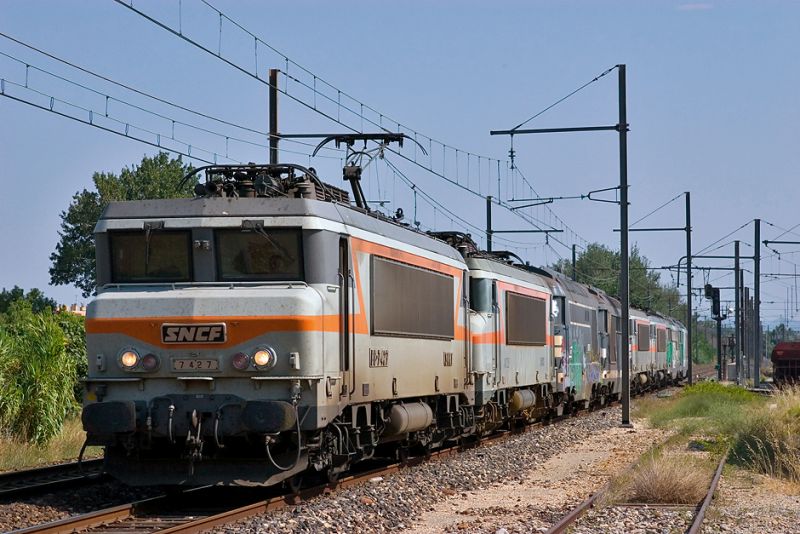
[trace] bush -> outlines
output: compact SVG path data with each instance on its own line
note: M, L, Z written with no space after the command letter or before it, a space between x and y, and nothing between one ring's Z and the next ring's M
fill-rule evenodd
M631 502L659 504L696 504L704 498L709 485L710 478L705 470L694 462L686 462L685 458L678 462L677 458L672 458L651 454L637 469L630 483L629 492L629 498Z
M58 317L49 312L34 314L29 303L21 301L12 305L0 330L0 423L4 431L20 439L38 444L43 444L60 432L64 421L67 416L77 413L78 406L75 400L76 370L75 362L68 353L69 340L60 326Z
M747 408L751 405L758 406L763 404L763 398L740 387L724 385L714 382L706 381L685 388L674 403L652 413L651 418L654 425L663 426L673 421L678 423L685 434L689 434L698 430L719 434L725 437L733 437L745 423L748 416Z
M776 476L800 483L800 386L780 391L773 399L759 410L752 412L740 430L734 445L733 459L759 472L772 476Z
M765 398L739 387L722 385L716 382L702 382L684 389L679 396L667 405L645 404L643 410L656 426L674 425L684 435L710 436L721 447L731 446L730 461L762 473L800 483L800 386L779 391L775 397Z
M86 377L88 373L88 365L86 348L85 329L85 319L81 316L63 311L57 314L55 317L66 338L66 342L65 349L71 366L74 370L75 378L75 382L73 390L75 401L81 404L83 395L84 385L81 379Z

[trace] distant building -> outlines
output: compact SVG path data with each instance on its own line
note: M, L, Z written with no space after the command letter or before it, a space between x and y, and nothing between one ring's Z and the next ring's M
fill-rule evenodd
M68 306L66 305L60 305L60 311L66 312L85 317L86 315L86 305L82 304L78 305L79 304L73 304Z

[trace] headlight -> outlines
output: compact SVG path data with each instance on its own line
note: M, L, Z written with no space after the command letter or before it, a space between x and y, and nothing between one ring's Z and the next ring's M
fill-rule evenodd
M139 354L133 349L127 349L121 353L119 357L119 362L121 366L124 370L130 370L136 367L139 362Z
M232 358L232 365L238 370L245 370L249 367L250 359L248 355L242 352L235 354Z
M146 371L152 371L156 370L159 366L159 361L158 357L154 354L151 353L144 356L141 360L141 364L142 368Z
M261 347L253 354L253 362L257 369L264 369L273 367L277 361L277 356L273 348L267 347Z

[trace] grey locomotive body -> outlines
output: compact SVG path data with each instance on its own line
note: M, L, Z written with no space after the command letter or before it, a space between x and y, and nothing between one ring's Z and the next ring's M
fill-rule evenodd
M132 484L274 484L312 469L335 477L355 462L377 455L404 455L412 448L430 449L447 441L472 439L498 428L611 401L619 390L619 305L614 299L550 271L519 266L454 242L451 234L425 235L387 218L350 206L307 170L294 166L251 166L231 178L222 167L210 170L229 177L196 198L111 204L96 227L98 294L87 314L88 375L83 420L89 444L105 446L108 472ZM654 343L631 352L635 383L640 389L683 377L683 328L672 320L641 313Z

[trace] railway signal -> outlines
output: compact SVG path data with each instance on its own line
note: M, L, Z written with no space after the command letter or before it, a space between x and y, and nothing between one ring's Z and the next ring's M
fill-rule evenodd
M704 297L712 301L712 317L716 322L717 352L717 366L716 364L718 380L722 381L723 377L722 341L721 322L727 318L727 314L721 314L720 299L720 287L714 287L710 284L706 284L704 288Z

